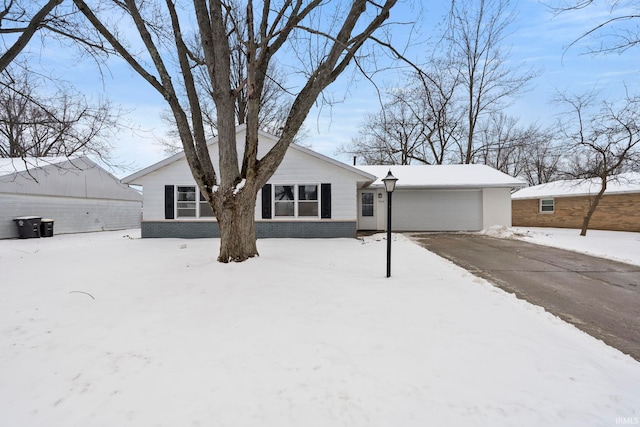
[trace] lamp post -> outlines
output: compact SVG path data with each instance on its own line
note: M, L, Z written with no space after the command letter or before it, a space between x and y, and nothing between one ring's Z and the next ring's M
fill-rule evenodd
M390 277L391 267L391 224L392 202L392 192L394 191L396 183L399 180L393 176L389 169L387 176L382 180L384 184L387 195L387 269L386 278Z

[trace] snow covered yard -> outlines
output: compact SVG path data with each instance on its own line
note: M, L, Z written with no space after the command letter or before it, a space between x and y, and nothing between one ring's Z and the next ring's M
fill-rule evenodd
M506 234L518 239L533 243L571 250L595 256L614 260L640 266L640 233L628 232L615 232L599 230L588 230L586 236L579 236L580 230L571 229L514 227L506 230Z
M239 265L216 263L217 240L139 239L139 230L56 236L52 238L0 241L0 418L5 426L507 426L603 426L636 423L640 414L640 364L551 315L500 290L399 236L394 243L392 278L385 279L385 241L369 239L303 240L277 239L259 241L260 257Z

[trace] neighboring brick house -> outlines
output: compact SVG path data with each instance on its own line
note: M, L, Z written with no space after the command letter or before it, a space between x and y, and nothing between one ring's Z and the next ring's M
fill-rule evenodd
M522 189L512 194L512 226L570 228L581 229L583 219L600 187L599 180L564 180L530 187ZM620 175L614 180L608 182L607 189L589 223L589 228L593 229L640 232L640 173L629 173Z

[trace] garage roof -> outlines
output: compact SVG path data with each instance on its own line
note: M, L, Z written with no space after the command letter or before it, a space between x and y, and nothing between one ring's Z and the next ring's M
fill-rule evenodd
M360 169L377 177L371 186L383 186L382 180L390 169L394 176L398 178L397 185L400 188L414 187L419 188L509 188L526 186L525 182L485 165L471 164L464 164L460 165L398 165L390 166L386 165L356 166Z

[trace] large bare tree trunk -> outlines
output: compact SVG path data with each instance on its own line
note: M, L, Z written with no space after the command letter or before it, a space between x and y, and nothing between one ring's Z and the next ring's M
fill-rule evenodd
M218 258L218 262L240 262L258 255L256 240L254 211L255 213L255 198L254 191L247 191L241 190L238 194L227 196L224 201L226 209L222 209L217 219L221 234L220 245L220 250Z
M157 8L162 2L143 2L128 0L112 2L120 7L124 5L143 42L152 66L139 61L118 37L118 33L110 31L84 0L72 0L80 11L128 64L163 96L171 109L190 169L200 190L213 209L221 232L220 262L242 261L257 255L254 218L256 194L277 169L317 98L352 62L363 45L389 18L391 9L398 0L385 0L379 4L366 0L353 0L337 6L318 0L283 2L279 7L268 1L257 3L255 12L253 1L241 2L246 8L246 13L238 13L238 4L228 0L193 0L193 13L198 25L199 49L189 51L180 24L180 17L188 15L186 9L179 13L175 1L166 0L165 7L171 23L164 34L173 34L173 51L165 38L158 36L162 23L152 21L159 14ZM287 45L297 47L300 40L304 39L302 33L313 34L316 42L309 41L310 52L322 45L306 82L298 92L290 108L279 140L262 158L258 159L258 138L260 103L263 96L270 62L277 51ZM219 163L217 172L212 163L204 131L201 102L192 71L194 66L205 66L216 111ZM246 79L237 86L232 77L230 38L239 38L246 63ZM246 121L247 129L244 152L240 158L236 144L236 123L238 119ZM334 21L319 28L307 28L324 8L332 9ZM236 117L236 93L243 90L247 92L246 117ZM182 83L186 97L182 96L173 81ZM181 71L176 73L172 64L176 57ZM246 30L234 23L246 20Z

